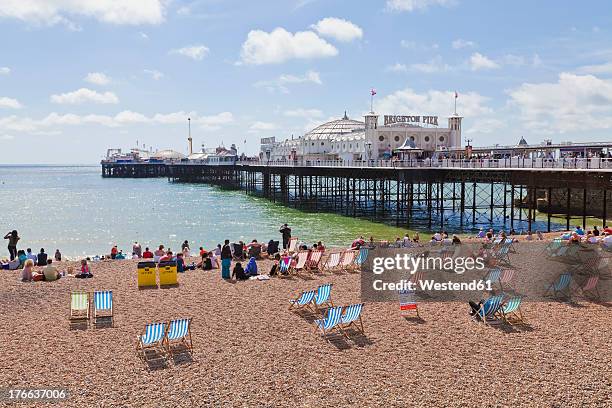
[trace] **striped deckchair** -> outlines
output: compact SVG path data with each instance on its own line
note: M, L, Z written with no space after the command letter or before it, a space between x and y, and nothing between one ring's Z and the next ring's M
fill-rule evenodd
M548 287L545 293L545 295L552 291L553 296L557 299L557 294L561 294L570 299L571 294L569 290L571 279L571 275L568 273L564 273L559 276L558 279L549 286Z
M491 283L491 288L494 284L499 283L501 277L502 271L500 268L492 268L483 278L483 280L492 282Z
M419 316L418 305L416 299L416 294L414 290L410 290L406 289L407 290L400 290L398 291L400 311L401 315L406 315L406 312L411 311L415 311L418 318Z
M297 252L296 251L297 249L298 239L297 237L294 237L290 238L288 247L287 249L289 253Z
M504 263L510 264L509 254L510 252L510 248L512 244L512 240L507 240L504 242L502 242L494 254L495 259L499 261L506 262Z
M331 253L328 257L325 263L324 262L323 270L332 271L338 268L340 264L341 257L341 253L335 252L337 253Z
M71 302L70 317L69 319L71 324L84 322L88 324L90 315L89 294L87 292L79 291L72 291L71 294Z
M93 312L94 326L97 326L99 318L110 318L111 326L114 326L113 307L113 296L112 291L94 291L93 298ZM101 312L107 312L105 313L99 313Z
M289 272L291 261L291 257L286 256L288 257L282 257L279 263L279 276L283 276L288 274Z
M503 295L497 295L489 298L481 305L479 310L472 316L475 320L479 318L486 324L488 319L490 323L496 319L496 315L499 309L503 299Z
M369 249L364 247L363 247L361 248L360 248L359 252L354 262L355 262L355 266L360 269L367 259L369 253Z
M307 307L309 307L315 296L315 290L312 290L308 291L304 291L299 297L294 300L290 300L290 304L289 309L291 309L295 306L299 309Z
M343 308L341 306L337 307L332 307L327 310L326 318L315 320L316 328L322 331L323 336L327 336L332 330L339 330L342 334L342 329L339 325L342 317L342 312Z
M303 252L299 252L297 258L295 266L291 267L291 272L297 274L301 271L305 270L308 257L308 252L304 251Z
M504 289L503 285L506 284L508 287L508 285L513 278L514 276L515 270L513 269L504 269L501 274L500 278L499 279L500 287L503 291Z
M353 304L348 306L344 308L344 313L341 318L340 322L340 326L346 337L346 331L349 327L353 326L360 332L365 335L362 321L361 314L364 304L360 303L361 304Z
M305 269L309 271L319 271L320 269L319 264L320 266L321 258L322 260L323 251L312 251L309 255L306 263L306 267Z
M333 304L331 300L331 294L332 284L323 284L325 285L320 285L317 289L313 304L316 310L320 310L320 305L328 305L329 307L333 307Z
M594 276L589 276L581 287L578 287L577 291L579 290L584 297L597 300L600 300L601 298L599 291L597 287L599 280L599 275L592 275Z
M521 297L516 296L509 299L500 307L498 315L507 323L511 325L518 324L525 324L525 322L520 308L521 302Z
M165 342L166 349L173 357L172 346L171 342L179 342L185 346L192 354L193 352L193 348L191 334L190 329L192 318L185 318L183 319L177 319L170 321L166 335L164 340Z
M144 334L138 336L138 340L137 351L142 359L146 358L145 357L145 349L155 348L159 348L163 350L164 341L166 333L167 324L164 322L159 323L154 323L146 324L144 330Z
M414 287L416 291L420 286L420 282L423 281L425 276L424 271L420 270L418 270L410 276L409 281L413 283L413 287Z
M340 265L339 266L340 269L344 271L348 271L352 269L354 265L355 254L355 250L347 250L343 252Z

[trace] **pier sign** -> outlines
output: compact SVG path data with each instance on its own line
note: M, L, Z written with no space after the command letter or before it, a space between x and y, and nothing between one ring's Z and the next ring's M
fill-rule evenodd
M421 116L405 115L407 116L401 115L384 115L384 125L392 124L397 123L420 123L438 126L438 116Z

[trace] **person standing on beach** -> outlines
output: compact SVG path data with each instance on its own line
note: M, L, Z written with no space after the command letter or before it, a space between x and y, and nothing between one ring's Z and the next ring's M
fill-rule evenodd
M141 245L137 242L134 242L133 246L133 250L132 252L138 257L136 258L141 258L142 256L142 249Z
M291 228L289 228L287 223L285 223L280 229L279 231L282 235L283 245L283 249L287 249L288 247L291 236Z
M16 258L17 254L17 243L20 239L16 230L13 230L5 235L4 238L8 240L8 246L7 246L10 256L10 260L12 261Z
M226 239L223 246L221 250L222 279L230 279L230 269L232 256L231 249L230 244L229 246L230 241Z

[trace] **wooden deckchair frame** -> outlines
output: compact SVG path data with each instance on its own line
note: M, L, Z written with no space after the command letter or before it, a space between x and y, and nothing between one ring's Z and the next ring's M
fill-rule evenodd
M184 344L191 354L193 355L193 348L191 332L191 328L192 318L187 318L188 323L187 326L187 334L177 339L169 340L168 335L170 332L170 326L172 321L179 320L186 320L184 319L175 319L167 322L167 326L165 334L162 340L162 346L165 342L166 349L171 356L174 357L172 350L172 346L171 341L174 344L180 343ZM189 337L189 344L187 341L187 337Z
M106 318L110 317L111 321L111 326L114 327L114 296L112 296L113 291L95 291L91 294L93 313L93 322L96 327L98 323L97 318ZM95 300L95 292L111 292L111 305L110 309L100 309L100 310L109 311L111 315L105 314L98 314L99 311L96 307Z
M152 349L158 349L165 352L164 345L164 340L166 336L169 327L168 323L164 322L154 322L156 323L145 324L143 330L143 335L138 336L137 352L140 358L144 361L145 359L145 350ZM165 324L164 331L163 335L162 335L161 339L147 345L142 342L142 337L146 335L147 331L146 329L148 325L153 324L158 324L161 323Z
M353 325L361 334L365 335L362 318L362 314L365 304L361 303L361 309L358 319L352 321L347 324L342 323L342 317L346 312L349 307L354 305L345 306L343 309L343 313L341 314L341 318L338 325L345 337L348 338L348 336L345 331Z
M90 315L91 301L89 293L84 291L72 291L70 294L70 308L69 323L72 325L81 322L86 322L89 327ZM75 294L85 295L87 299L87 305L86 309L72 309L72 303L73 295L77 295ZM83 311L85 314L84 316L82 315Z

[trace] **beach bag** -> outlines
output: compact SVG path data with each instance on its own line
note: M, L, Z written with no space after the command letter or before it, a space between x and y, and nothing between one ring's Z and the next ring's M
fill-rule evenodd
M44 275L42 274L36 274L32 276L32 280L35 281L43 281L44 279Z

